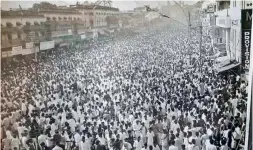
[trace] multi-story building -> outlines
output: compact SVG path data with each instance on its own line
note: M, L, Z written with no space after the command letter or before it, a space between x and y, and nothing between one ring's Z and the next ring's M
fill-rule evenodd
M44 24L46 20L44 16L34 12L24 10L22 11L1 11L1 49L3 53L3 57L8 57L5 55L11 55L12 48L15 47L20 49L16 51L21 51L23 46L23 48L29 48L33 47L33 45L27 46L30 45L25 43L28 43L33 42L33 44L38 44L38 43L46 40L45 37L45 31Z
M130 21L133 14L134 13L129 11L127 12L121 12L119 15L119 19L121 20L123 28L124 27L129 27L130 25Z
M79 12L75 10L72 10L67 7L65 8L51 9L45 10L47 9L40 10L40 12L38 12L46 18L46 22L48 26L48 32L51 32L51 36L54 40L60 37L66 38L64 37L69 36L80 34L84 32L89 26L82 20L84 20L83 15Z
M241 63L241 10L243 9L243 5L247 3L251 3L253 2L243 0L243 1L232 0L228 1L217 0L216 3L216 12L214 13L216 18L216 25L219 29L220 38L220 42L225 44L226 50L227 55L229 60L234 61ZM252 4L251 7L252 9Z
M202 5L201 11L202 13L202 22L203 36L210 36L213 49L213 53L214 52L216 56L225 56L226 54L226 48L224 40L222 38L222 28L216 26L216 17L214 13L217 11L216 3L212 2L204 2Z
M252 9L252 1L246 1L244 0L240 1L234 0L226 1L220 0L216 0L216 1L215 5L216 9L213 16L209 19L212 26L213 25L215 21L215 26L213 26L214 35L213 38L214 43L216 43L224 45L225 49L226 56L216 59L223 63L218 64L220 68L219 70L220 72L228 70L233 70L238 73L242 75L243 75L245 70L250 67L248 62L245 66L245 62L242 62L245 56L246 58L248 54L248 53L243 54L244 48L242 48L242 26L243 28L242 19L242 13L243 9L253 10ZM252 15L247 18L252 18ZM220 52L223 49L219 49Z
M211 33L208 32L212 29L210 27L214 25L212 21L211 20L212 17L214 17L214 13L216 9L216 7L215 3L210 2L206 2L202 4L202 25L204 29L206 28L208 30L203 30L205 31L207 35Z
M94 28L100 28L107 27L108 19L118 17L119 13L119 9L117 8L110 7L106 6L102 6L91 4L90 5L84 4L83 5L79 4L80 5L70 5L70 7L74 10L76 10L82 13L82 18L83 20L89 27Z
M230 54L232 58L230 58L236 60L236 61L241 63L241 12L242 6L240 1L232 0L230 2L230 19L231 23L230 34L230 43L229 50L231 54Z
M40 42L49 41L53 40L55 44L63 42L72 39L86 37L82 34L89 32L97 32L97 29L93 30L95 28L100 28L104 29L110 27L119 27L121 23L118 17L119 13L119 9L105 6L101 6L93 4L86 4L82 5L78 4L79 5L73 5L70 7L58 7L54 9L45 9L45 8L38 10L31 9L27 10L20 10L2 11L1 28L2 29L1 36L1 40L2 44L1 48L4 53L3 57L11 56L13 52L13 46L17 55L18 48L20 52L24 52L24 48L28 48L27 47L35 49L35 45L40 45ZM49 45L53 45L50 42ZM3 51L9 51L8 53Z
M231 52L230 45L230 38L231 22L231 18L230 14L231 10L229 9L230 7L230 1L217 1L216 3L216 7L217 9L215 13L216 19L216 26L220 29L218 29L220 37L221 37L219 42L225 44L226 53L228 57L226 58L230 60L230 61L235 60L235 57L233 57L234 55L232 54L235 54Z

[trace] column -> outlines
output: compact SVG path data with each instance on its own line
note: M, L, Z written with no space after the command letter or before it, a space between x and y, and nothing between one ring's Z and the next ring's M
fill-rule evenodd
M229 29L225 29L226 35L226 42L225 40L226 44L226 51L228 55L228 56L230 59L231 61L232 59L232 55L230 49L230 29L228 28Z

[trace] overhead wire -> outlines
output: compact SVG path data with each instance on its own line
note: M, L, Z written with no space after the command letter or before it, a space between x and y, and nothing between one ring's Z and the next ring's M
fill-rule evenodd
M160 16L168 18L173 20L174 21L175 21L180 24L188 27L189 26L175 19L170 17L170 16L163 14L160 12L156 10L152 9L148 6L140 3L141 2L136 1L135 2L140 4L141 5L145 7L147 12L157 12Z

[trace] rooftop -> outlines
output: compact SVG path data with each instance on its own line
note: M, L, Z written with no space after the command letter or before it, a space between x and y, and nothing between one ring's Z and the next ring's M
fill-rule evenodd
M62 8L64 9L46 9L40 10L40 13L59 13L64 14L62 13L67 14L82 14L80 12L76 11L77 10Z
M103 6L91 4L92 5L71 5L69 6L73 9L101 9L106 10L119 11L119 9L117 8L105 6Z
M21 10L23 11L19 10L14 11L10 10L12 11L7 11L1 10L1 17L4 18L11 18L22 17L20 16L25 17L33 17L40 18L44 18L44 16L40 14L36 11L26 10Z

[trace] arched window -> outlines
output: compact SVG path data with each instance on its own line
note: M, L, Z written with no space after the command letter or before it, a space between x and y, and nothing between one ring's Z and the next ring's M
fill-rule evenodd
M13 27L12 23L8 22L6 24L7 27Z
M46 18L48 22L49 21L52 19L49 17Z
M17 33L18 40L19 39L21 39L21 33Z
M7 33L8 40L12 40L12 34L10 32L8 35Z
M44 30L43 32L42 30L41 35L44 36L45 34Z
M30 26L32 24L30 22L26 22L26 26Z
M56 17L53 17L53 20L56 21Z
M38 37L39 37L39 33L37 32L35 32L35 36Z
M58 17L58 20L62 20L62 18L60 17Z
M19 27L22 25L20 22L16 22L16 26Z
M40 24L36 21L35 20L34 25L38 25Z

